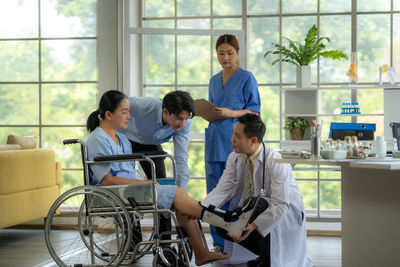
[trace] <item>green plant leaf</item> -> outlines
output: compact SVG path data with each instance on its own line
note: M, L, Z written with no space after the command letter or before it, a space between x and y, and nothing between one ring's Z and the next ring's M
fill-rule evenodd
M310 122L305 119L301 117L287 117L286 120L284 128L285 129L289 131L290 131L295 128L300 128L304 133L304 130L310 127Z
M288 47L280 44L274 44L275 50L265 51L264 57L267 57L269 55L279 55L279 58L273 61L271 64L274 65L279 62L287 62L299 66L307 66L313 61L317 59L321 56L326 58L330 58L334 60L348 59L346 54L341 51L337 50L325 51L326 45L328 43L330 43L330 38L326 37L318 37L318 29L314 24L308 31L304 40L304 44L288 39L290 38L283 37L284 40L288 42Z

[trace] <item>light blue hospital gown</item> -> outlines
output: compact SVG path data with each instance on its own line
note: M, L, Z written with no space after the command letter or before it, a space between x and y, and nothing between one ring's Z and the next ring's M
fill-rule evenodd
M122 134L117 132L117 136L119 141L119 145L115 144L111 137L104 132L101 128L97 127L89 136L86 142L86 145L88 153L88 160L92 160L98 156L106 156L124 154L132 154L131 144L127 138ZM139 175L135 167L135 162L131 161L125 162L114 162L107 164L102 164L90 165L89 168L90 184L95 185L100 185L102 179L111 171L112 175L130 179L139 179ZM177 187L176 185L156 185L157 193L157 207L161 209L169 209L171 208Z

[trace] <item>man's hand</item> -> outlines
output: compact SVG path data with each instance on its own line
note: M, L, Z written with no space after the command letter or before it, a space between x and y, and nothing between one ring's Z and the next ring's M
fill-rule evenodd
M251 223L244 228L243 229L244 232L242 236L239 237L235 235L233 235L229 233L227 235L231 238L236 242L238 243L244 240L249 236L251 232L258 229L257 225L255 223Z

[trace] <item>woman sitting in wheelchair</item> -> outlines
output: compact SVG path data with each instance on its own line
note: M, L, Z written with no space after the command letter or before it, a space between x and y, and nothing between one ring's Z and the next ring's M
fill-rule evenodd
M179 224L187 234L195 255L195 264L202 265L213 261L229 258L224 254L210 252L204 245L201 237L201 233L197 223L193 218L202 220L221 228L235 235L240 236L251 216L252 209L244 209L235 216L229 215L229 219L222 213L215 209L203 207L182 188L175 185L156 185L157 197L157 207L161 209L174 209ZM86 143L88 154L88 159L91 160L98 156L104 156L126 154L132 154L131 144L125 136L117 131L127 128L130 117L129 109L130 109L128 98L121 92L112 90L103 94L100 100L99 108L90 115L87 122L87 127L90 133ZM90 170L91 184L96 185L112 185L135 184L151 183L151 180L140 180L133 161L115 162L107 164L90 165Z

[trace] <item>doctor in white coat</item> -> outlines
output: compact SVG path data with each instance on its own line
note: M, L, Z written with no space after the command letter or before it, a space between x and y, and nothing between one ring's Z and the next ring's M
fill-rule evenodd
M244 201L245 181L245 157L249 157L253 171L251 188L253 195L258 196L264 187L265 193L265 198L270 206L265 210L251 223L246 226L241 237L226 234L233 242L225 240L225 252L231 257L223 263L228 264L237 264L247 262L249 266L296 267L306 267L315 265L307 253L306 242L306 226L303 200L296 181L293 177L291 166L287 164L276 163L273 159L280 158L280 154L262 143L265 130L265 126L259 116L254 114L246 114L239 118L235 126L232 141L233 151L227 161L226 168L216 187L206 197L202 202L203 206L214 206L219 207L231 199L230 210L242 206Z

